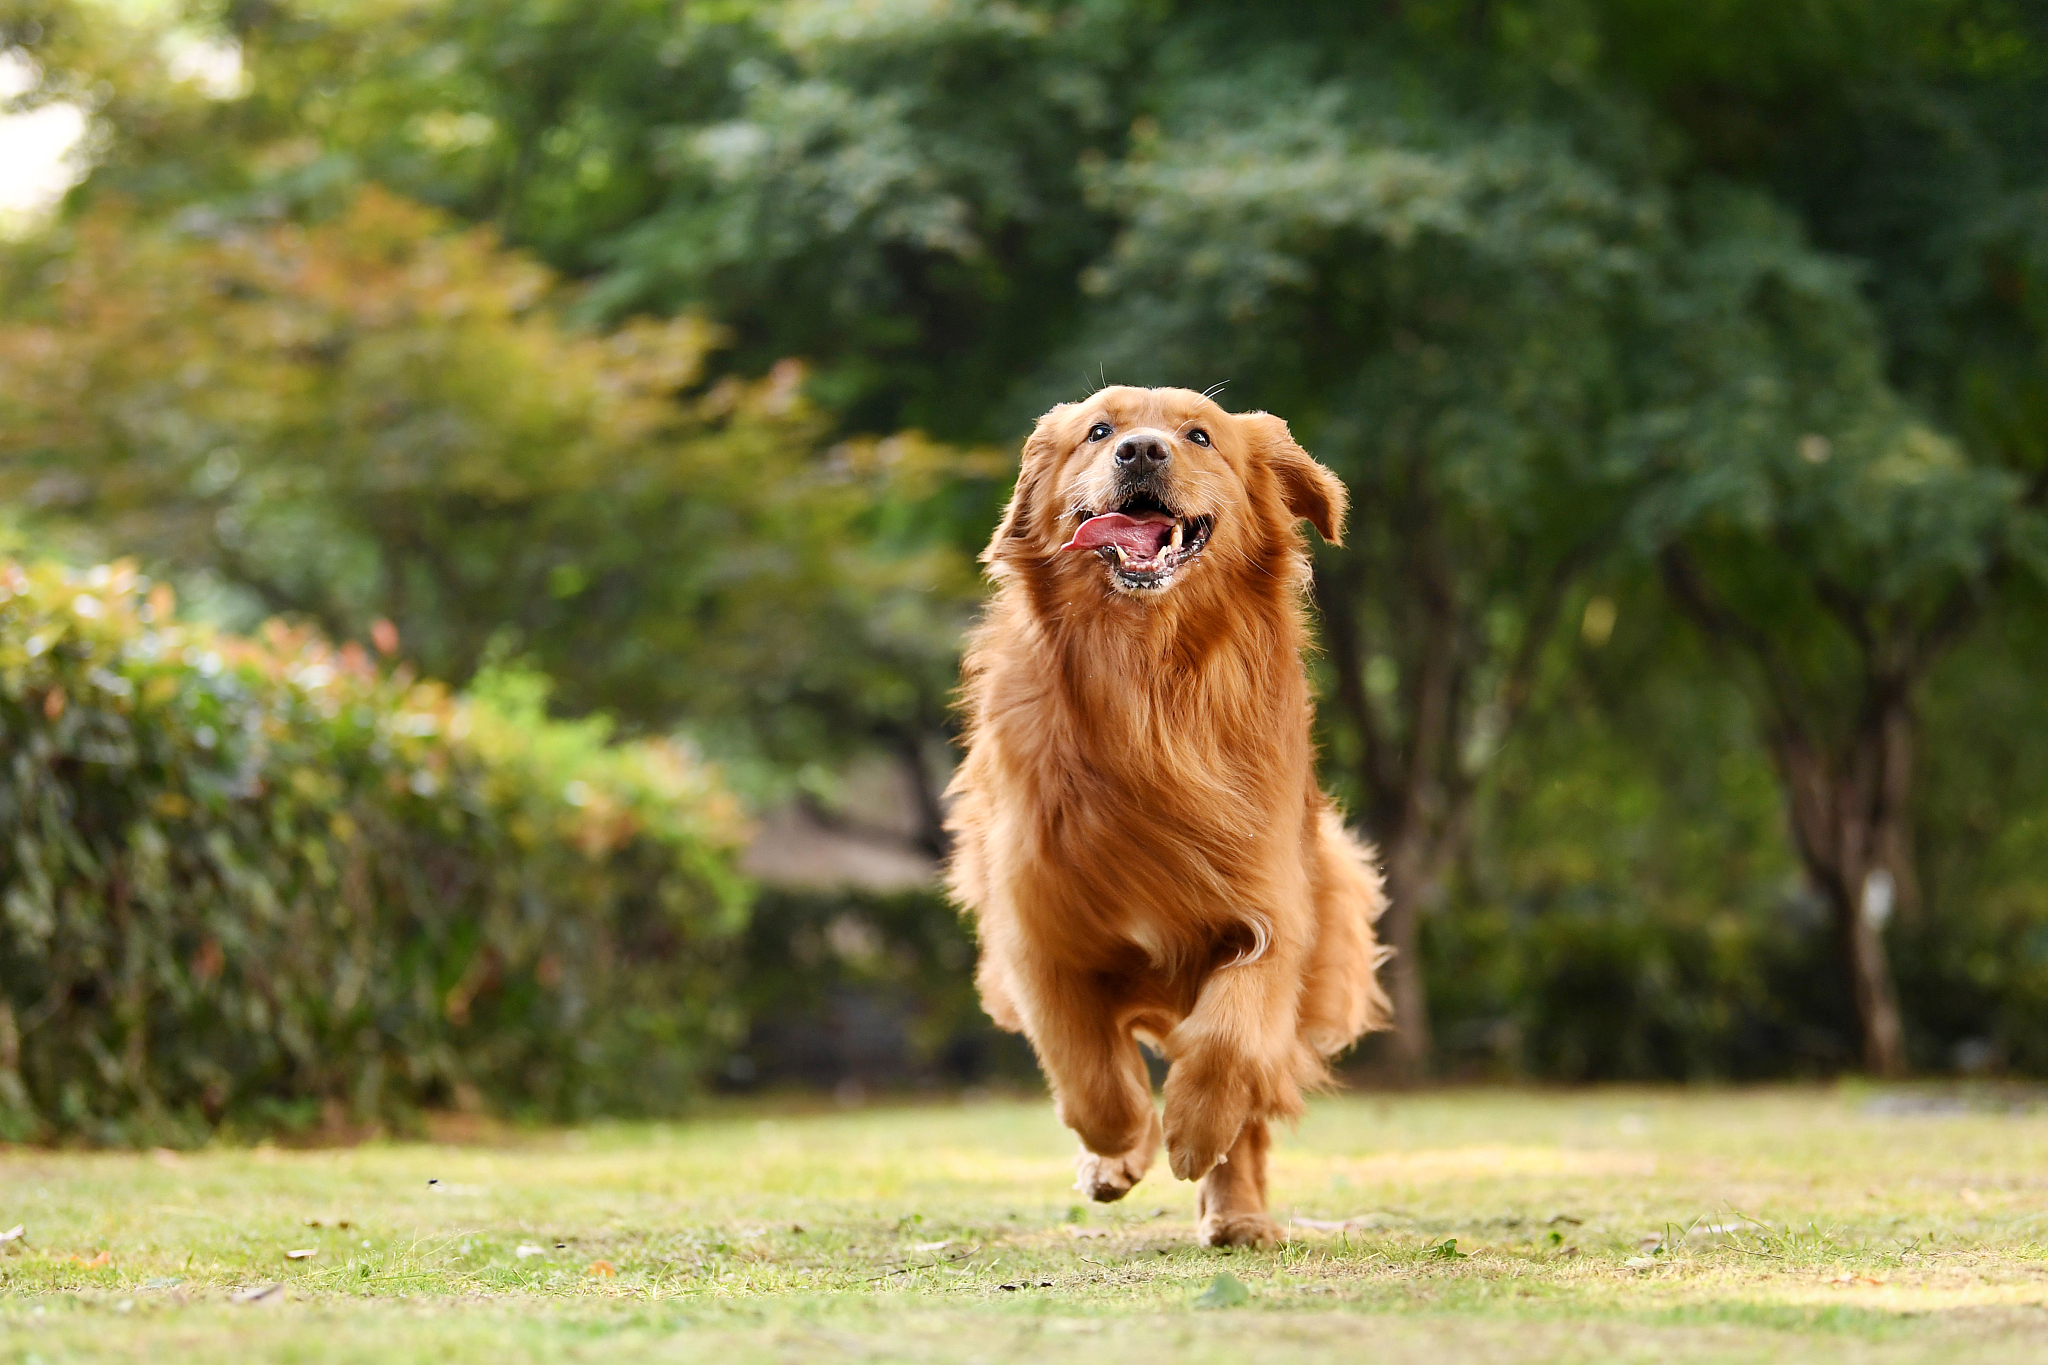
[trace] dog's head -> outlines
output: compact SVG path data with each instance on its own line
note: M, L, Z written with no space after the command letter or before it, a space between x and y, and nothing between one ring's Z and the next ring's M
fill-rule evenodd
M1044 414L1026 444L1016 490L984 558L999 573L1031 564L1037 571L1077 580L1089 575L1118 594L1157 600L1183 582L1247 571L1273 576L1277 560L1296 553L1301 542L1294 523L1306 517L1330 543L1339 539L1346 500L1343 484L1295 443L1282 419L1260 412L1231 414L1203 395L1185 389L1112 387Z

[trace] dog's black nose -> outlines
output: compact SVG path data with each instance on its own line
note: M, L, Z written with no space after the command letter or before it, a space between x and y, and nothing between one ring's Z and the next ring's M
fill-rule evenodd
M1170 459L1170 453L1164 442L1156 436L1147 434L1133 434L1119 443L1114 452L1114 462L1119 469L1137 473L1149 472L1162 466Z

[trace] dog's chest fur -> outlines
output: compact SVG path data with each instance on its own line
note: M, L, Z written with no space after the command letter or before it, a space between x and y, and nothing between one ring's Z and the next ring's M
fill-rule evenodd
M1254 634L1252 650L1223 644L1196 657L1105 648L1098 640L1044 641L1042 650L1015 653L982 680L989 703L980 740L1013 771L990 777L988 796L1011 807L991 812L1010 847L994 853L992 890L1004 899L1029 897L1031 905L1015 905L1048 952L1083 965L1109 969L1138 955L1153 967L1205 962L1221 953L1251 951L1280 899L1307 894L1301 854L1311 788L1307 693L1295 644L1284 629Z

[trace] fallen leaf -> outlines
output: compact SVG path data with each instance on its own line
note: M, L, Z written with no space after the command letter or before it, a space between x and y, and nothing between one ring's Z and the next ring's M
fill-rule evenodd
M231 1294L231 1302L240 1305L273 1305L282 1303L286 1298L284 1286L279 1282L265 1285L248 1287Z
M25 1225L17 1223L13 1228L0 1232L0 1244L8 1244L21 1240L25 1233Z
M1194 1300L1194 1307L1202 1309L1233 1307L1247 1303L1251 1297L1250 1291L1245 1284L1227 1271L1216 1275L1205 1290Z
M1066 1232L1072 1237L1077 1238L1098 1239L1110 1237L1110 1230L1105 1228L1086 1228L1072 1225L1067 1225ZM936 1245L946 1245L942 1243Z
M601 1277L611 1277L615 1275L615 1268L609 1261L600 1259L592 1262L586 1269L586 1275Z
M293 1261L308 1260L318 1255L318 1248L302 1248L284 1251L285 1258Z
M97 1269L110 1264L112 1259L110 1251L103 1249L89 1260L75 1254L70 1257L70 1261L87 1269Z
M933 1242L914 1243L910 1245L909 1250L917 1252L930 1252L940 1250L952 1245L952 1238ZM1091 1235L1089 1234L1076 1233L1076 1235Z
M1981 1207L1983 1200L1979 1193L1973 1189L1967 1187L1960 1190L1959 1197L1962 1202L1971 1207Z
M1631 1257L1624 1261L1624 1267L1640 1272L1654 1269L1659 1263L1655 1258L1645 1256Z
M531 1257L545 1255L545 1250L537 1245L529 1244L521 1244L515 1250L515 1256L522 1260Z
M1467 1253L1459 1251L1456 1238L1450 1238L1427 1248L1427 1254L1433 1258L1446 1260L1467 1259Z

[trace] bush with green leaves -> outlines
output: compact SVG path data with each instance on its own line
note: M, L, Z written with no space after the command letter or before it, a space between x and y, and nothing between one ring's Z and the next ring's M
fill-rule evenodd
M0 1137L179 1142L219 1129L402 1126L424 1106L482 1107L548 1116L672 1108L739 1023L720 1002L729 946L745 920L745 888L731 864L743 819L714 773L673 742L612 743L606 721L546 719L544 682L527 674L488 674L458 696L365 649L274 625L252 641L176 621L169 592L121 564L82 572L0 560L0 1099Z

